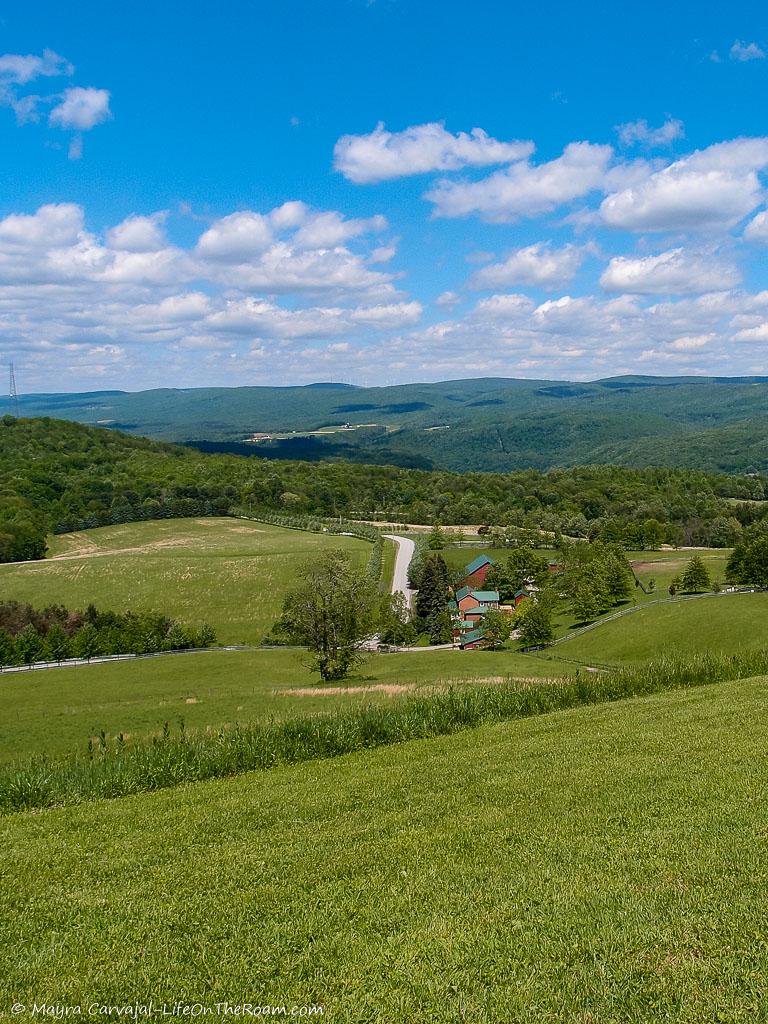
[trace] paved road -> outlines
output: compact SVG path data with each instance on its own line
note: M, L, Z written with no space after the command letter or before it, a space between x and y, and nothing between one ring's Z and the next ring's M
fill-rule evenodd
M394 594L399 592L404 594L408 608L412 608L415 591L408 586L408 567L413 556L415 545L413 540L402 536L386 534L384 536L396 544L396 555L391 592Z

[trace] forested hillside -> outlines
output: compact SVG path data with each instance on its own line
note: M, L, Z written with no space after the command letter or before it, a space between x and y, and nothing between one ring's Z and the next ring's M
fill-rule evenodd
M398 522L508 525L618 540L633 548L664 541L729 545L737 540L743 527L764 515L762 478L706 474L688 470L655 469L633 470L602 466L540 472L531 469L507 474L433 472L349 463L275 462L265 459L203 454L189 449L61 420L4 418L0 419L0 560L9 561L43 557L46 534L145 519L226 514L238 510L380 519Z
M717 472L768 472L768 378L702 378L620 377L590 383L493 378L369 388L342 386L209 388L21 396L20 408L23 415L51 415L171 441L235 445L234 451L275 459L338 460L463 471L504 471L598 464L644 467L658 464ZM242 442L255 433L265 435L257 444ZM0 401L0 412L14 412L8 400Z

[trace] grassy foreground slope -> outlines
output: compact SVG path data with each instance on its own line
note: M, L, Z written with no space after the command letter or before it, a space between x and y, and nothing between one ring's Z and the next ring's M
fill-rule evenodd
M73 608L85 608L91 601L101 608L115 610L154 610L189 623L209 622L216 629L220 643L258 642L269 631L279 614L284 594L294 582L302 564L323 550L341 548L352 554L362 567L371 553L371 544L356 538L316 534L226 518L164 520L119 525L57 536L51 539L51 556L45 560L0 566L0 587L4 599L24 600L38 607L57 602Z
M166 722L177 735L181 719L188 730L300 716L381 701L386 702L427 689L444 688L454 684L492 685L505 678L562 676L572 671L574 666L510 652L473 652L447 651L407 653L371 657L352 676L335 686L318 686L318 675L307 668L307 656L298 650L265 650L242 652L209 652L37 672L0 674L0 762L41 754L52 756L86 750L89 738L96 739L103 730L110 745L121 731L128 744L138 738L161 733Z
M140 1000L322 1004L333 1021L636 1022L751 1022L765 1019L768 862L761 797L768 781L762 720L768 682L756 679L557 713L457 735L133 798L7 818L0 823L3 846L0 981L3 1002L124 1003Z
M692 598L681 598L641 609L598 626L558 645L550 651L553 656L603 665L619 665L641 662L668 655L684 658L703 652L734 654L741 651L764 649L768 644L768 593L746 593Z

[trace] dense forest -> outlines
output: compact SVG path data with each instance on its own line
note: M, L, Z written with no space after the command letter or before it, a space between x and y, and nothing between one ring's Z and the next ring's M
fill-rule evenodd
M338 384L279 387L160 389L132 393L111 391L79 394L21 395L20 412L26 416L53 416L113 428L166 441L195 443L204 449L249 452L276 460L342 460L413 468L497 472L601 464L641 468L660 465L726 473L768 471L768 377L661 377L625 376L589 382L486 378L365 388ZM254 444L243 440L256 432L271 435ZM0 398L0 413L16 411L12 403Z
M417 523L472 524L557 532L592 540L601 539L629 547L658 546L661 542L730 545L738 541L743 528L761 519L767 510L763 478L660 468L638 469L599 466L507 473L453 473L339 462L302 463L201 453L187 448L50 418L20 419L7 415L0 419L0 561L33 559L45 555L45 535L144 519L265 512Z

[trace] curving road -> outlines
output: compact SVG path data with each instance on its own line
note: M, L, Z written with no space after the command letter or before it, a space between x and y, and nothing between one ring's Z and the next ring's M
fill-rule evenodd
M393 595L399 592L403 594L409 609L413 608L413 601L416 591L410 588L408 584L408 568L414 552L415 544L413 540L402 536L385 534L385 538L394 542L396 546L396 556L391 589Z

